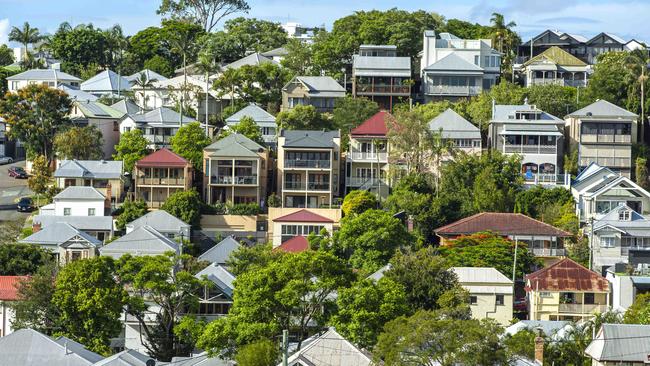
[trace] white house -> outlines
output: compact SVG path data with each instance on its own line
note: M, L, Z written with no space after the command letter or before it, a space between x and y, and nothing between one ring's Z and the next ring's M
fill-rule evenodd
M472 313L472 317L479 320L488 318L493 319L503 326L509 325L513 317L513 293L514 289L513 282L504 275L494 268L480 267L452 267L451 270L457 275L459 284L470 293L470 308Z
M276 120L274 116L255 104L252 103L232 115L225 120L227 126L231 128L237 125L245 117L251 118L260 129L265 144L273 148L277 145L277 129Z
M131 88L129 80L122 76L110 70L104 70L91 78L83 82L80 86L81 90L99 97L104 96L122 96L126 92L130 91Z
M645 272L634 269L630 274L630 267L626 264L620 263L607 268L605 277L610 283L612 298L612 310L625 312L631 306L638 295L646 293L650 290L650 272Z
M55 88L63 84L69 85L74 87L78 87L81 80L80 78L74 76L53 68L54 69L36 69L28 70L18 74L7 77L8 89L10 92L14 92L25 87L25 86L33 84L40 84Z
M169 147L171 143L171 137L173 137L182 125L197 121L195 119L187 116L183 116L171 109L164 107L160 107L145 113L131 114L126 116L120 123L120 134L136 129L142 130L145 138L149 141L149 149L158 149L164 147Z
M71 186L66 188L54 197L53 201L55 208L54 215L59 216L105 216L104 214L106 201L105 196L96 189L92 187L84 186Z
M36 231L31 235L19 241L19 243L37 245L52 252L55 256L60 264L64 265L72 261L95 257L97 248L101 246L102 242L87 233L81 231L67 223L58 222Z

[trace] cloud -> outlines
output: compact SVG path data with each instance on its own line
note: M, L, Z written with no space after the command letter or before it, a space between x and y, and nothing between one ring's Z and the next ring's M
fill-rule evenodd
M557 23L578 24L599 24L603 21L591 18L583 17L563 16L565 17L554 17L537 20L537 24L542 25L550 23Z
M5 18L6 19L0 19L0 44L7 44L8 42L8 36L10 28L10 26L9 19Z

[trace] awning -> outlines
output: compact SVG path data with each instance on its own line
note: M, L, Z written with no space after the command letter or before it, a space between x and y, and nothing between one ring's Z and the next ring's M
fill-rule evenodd
M631 279L635 287L640 290L650 290L650 277L649 277L632 276Z
M525 135L548 136L563 136L563 134L558 131L546 131L524 130L504 130L499 133L499 135Z

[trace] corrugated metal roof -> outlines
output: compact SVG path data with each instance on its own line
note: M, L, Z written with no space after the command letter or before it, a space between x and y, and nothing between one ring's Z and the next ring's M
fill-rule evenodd
M616 105L605 100L601 99L583 108L569 114L567 117L583 117L604 118L608 117L627 118L636 119L638 115Z
M353 68L355 76L382 76L405 77L411 77L411 61L410 57L369 56L368 56L353 55Z
M529 111L538 113L540 118L535 120L530 120L531 123L538 122L555 122L564 124L563 120L559 118L541 110L530 104L523 104L521 105L495 105L492 120L502 122L510 121L514 122L521 121L528 121L524 119L516 119L515 112L527 112Z
M121 91L126 91L130 90L130 82L124 77L110 70L105 70L80 84L81 89L88 92L105 93L109 93Z
M58 246L72 240L85 242L89 245L94 246L99 246L103 243L91 235L75 228L68 223L58 222L51 225L47 226L27 237L19 241L20 243L42 245L48 247L53 247Z
M170 251L178 253L179 249L178 243L175 242L149 226L142 226L135 229L129 233L115 240L99 249L101 255L112 257L116 259L127 253L133 256L160 255Z
M66 352L65 342L59 343L53 339L32 329L20 329L8 335L0 338L0 366L12 366L21 365L30 366L34 365L63 366L89 366L103 359L103 357L86 349L82 345L76 346L74 341L68 341L69 346Z
M596 361L609 363L628 362L634 362L640 364L645 363L650 352L650 325L632 324L603 324L596 337L585 350L586 354Z
M125 77L131 84L135 84L135 80L139 78L141 74L144 74L147 81L153 82L154 81L160 81L167 80L168 78L148 69L145 69L141 71L133 74L129 76Z
M232 298L234 290L234 284L235 276L231 273L223 266L216 263L212 263L195 275L196 278L200 278L206 276L208 280L212 281L224 294L231 298Z
M289 357L289 364L293 364L296 362L312 366L371 366L372 362L369 356L353 345L339 334L331 327L328 331L321 335L317 335L303 342L303 347Z
M240 122L242 118L246 117L250 117L257 123L263 122L272 123L275 125L276 120L275 117L257 105L252 103L247 106L241 109L237 112L232 115L225 120L228 125L235 125Z
M329 76L297 76L293 79L300 82L306 86L308 90L309 94L323 95L324 93L330 93L326 95L337 96L345 97L345 88L339 84L336 80Z
M333 149L335 144L333 140L340 137L339 131L326 131L304 130L281 130L281 136L285 137L284 143L283 147L292 148L316 148Z
M241 244L231 236L229 236L224 239L208 250L204 253L199 256L199 260L203 260L218 264L225 264L228 259L233 252L241 248Z
M352 129L350 133L353 136L386 136L388 132L387 123L387 119L392 117L390 113L386 111L380 111L368 119L358 126Z
M63 160L54 174L54 178L85 178L108 179L118 179L122 176L123 165L123 161L89 160Z
M309 244L308 240L304 236L298 235L286 241L279 246L273 249L275 250L282 251L289 253L298 253L303 252L309 250Z
M78 82L83 81L77 77L55 69L33 69L5 78L9 81L20 80L52 81L65 82Z
M427 66L423 71L467 71L477 73L484 73L484 69L479 66L472 63L464 59L455 53L452 52L446 56L440 59L432 64Z
M126 99L124 99L119 101L112 105L111 104L111 108L121 112L123 116L127 114L134 114L139 113L141 112L141 108L139 106L132 102Z
M66 223L82 231L107 231L111 232L113 227L113 220L111 216L65 216L43 215L36 215L33 219L33 223L40 223L42 228L46 228L46 227L56 223Z
M270 63L277 64L277 62L268 57L265 56L259 53L252 53L223 67L224 70L229 69L237 69L245 65L256 66L265 63Z
M526 291L569 291L592 292L609 292L609 282L603 277L568 258L565 258L547 267L530 274L526 275Z
M461 284L484 283L503 284L512 285L512 281L496 269L491 267L452 267L451 270L458 276L458 280Z
M449 108L429 122L429 130L436 132L442 129L442 137L447 139L460 138L468 138L479 139L481 138L480 131L477 127L454 111Z
M572 234L552 226L519 213L506 213L485 212L476 214L439 228L435 230L436 234L440 236L447 237L461 235L467 235L475 233L489 231L499 235L526 235L547 236L568 237Z
M575 66L586 67L587 65L586 63L559 47L555 46L552 46L541 53L535 56L523 64L524 67L544 60L548 60L558 65L563 66Z
M280 217L274 219L273 222L310 222L329 223L333 223L334 221L330 219L317 214L305 209L303 209L293 213Z
M216 157L250 157L257 158L259 157L258 153L266 149L242 134L232 133L231 134L215 142L204 149L204 150L213 152L209 156Z
M81 102L94 102L98 100L96 96L81 90L77 88L69 87L71 86L64 84L58 85L58 89L64 91L68 96L71 100Z
M54 197L54 201L63 200L98 200L103 201L106 197L94 187L86 186L69 186L55 196Z
M143 216L127 224L127 231L131 231L144 226L148 226L161 233L172 233L180 235L182 233L188 238L191 225L190 225L181 220L164 210L155 210L149 212Z
M139 113L130 115L131 119L140 124L144 124L155 127L176 126L181 122L181 115L177 112L171 109L165 107L161 107L142 114ZM196 119L186 116L182 116L182 123L185 124L193 122L196 122Z
M131 349L128 349L121 352L117 353L102 360L92 365L95 366L148 366L148 361L156 361L147 355L143 354Z

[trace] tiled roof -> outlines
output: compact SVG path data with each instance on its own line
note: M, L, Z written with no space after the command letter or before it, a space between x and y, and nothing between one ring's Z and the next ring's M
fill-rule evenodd
M188 161L175 153L166 148L162 148L154 152L139 160L136 164L136 166L141 167L185 167L188 163Z
M27 276L0 276L0 301L14 301L18 299L18 286L20 282L28 278Z
M527 286L526 291L575 291L598 292L607 292L609 288L609 284L607 280L595 272L591 271L570 259L565 258L547 267L530 274L526 275Z
M303 209L296 212L280 217L274 219L273 222L312 222L333 223L334 221L330 219L314 213L305 209Z
M309 245L308 240L303 236L299 235L290 239L278 246L275 250L283 251L289 253L298 253L303 252L309 250Z
M460 220L434 230L438 236L450 236L471 234L479 232L490 231L500 235L539 235L563 237L571 236L571 234L552 226L519 213L503 213L483 212Z
M391 117L390 113L386 111L380 111L371 117L355 128L351 130L351 136L386 136L388 132L387 124L386 119Z

